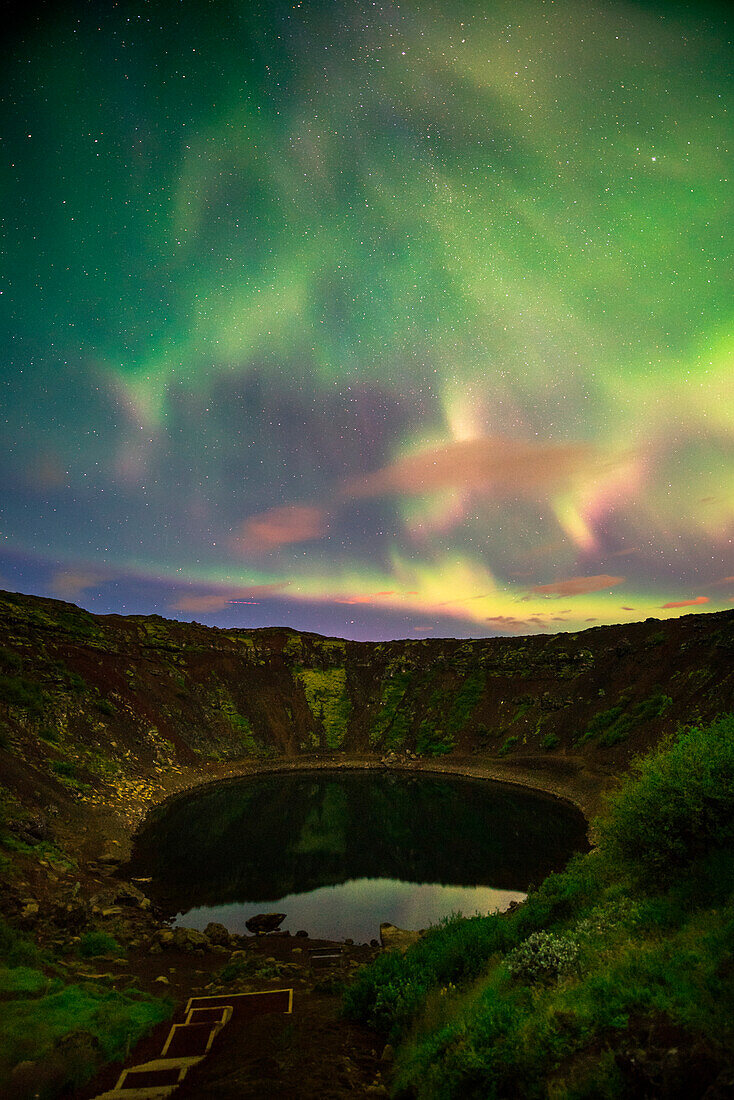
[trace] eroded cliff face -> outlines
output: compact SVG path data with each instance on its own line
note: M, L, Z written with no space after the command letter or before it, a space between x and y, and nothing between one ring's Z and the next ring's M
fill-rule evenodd
M111 796L124 804L151 777L247 759L260 764L337 755L406 754L449 761L522 761L529 767L580 759L606 771L623 770L630 757L677 727L734 709L734 612L689 615L678 619L590 629L579 633L467 641L433 639L361 644L283 629L224 630L150 617L96 616L64 602L0 592L0 796L8 807L103 805Z

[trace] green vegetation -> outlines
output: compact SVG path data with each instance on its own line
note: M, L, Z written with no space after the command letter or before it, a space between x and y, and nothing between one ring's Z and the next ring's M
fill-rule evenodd
M423 756L435 757L452 752L456 744L451 734L440 729L436 729L431 719L424 719L421 723L416 740L415 750L418 755Z
M97 983L67 984L56 974L52 959L40 951L30 937L19 932L0 919L0 996L3 1000L0 1015L0 1095L56 1096L63 1088L79 1088L98 1070L102 1062L120 1058L149 1029L170 1014L172 1006L132 990L122 993L107 989Z
M598 712L589 723L586 731L580 739L582 743L598 737L600 747L610 747L626 739L637 727L650 720L663 716L672 704L672 699L660 691L650 697L631 706L629 694L622 693L616 706L604 711Z
M124 954L123 948L114 937L104 931L94 930L82 934L78 949L80 956L86 958L108 955L120 955Z
M22 966L10 968L0 966L0 994L38 993L48 985L49 981L44 973L36 969Z
M267 981L281 977L285 969L283 965L259 956L240 956L233 959L222 967L218 974L219 979L226 983L245 981Z
M486 675L484 671L479 669L466 676L453 701L445 725L446 734L452 739L466 726L484 691L486 680Z
M721 1070L731 1075L734 1044L734 985L731 981L734 919L734 715L681 733L638 764L610 801L607 815L599 824L600 848L572 860L564 872L552 875L511 914L464 919L457 915L433 928L404 955L388 951L360 973L345 995L346 1014L367 1022L401 1045L396 1062L396 1095L417 1098L577 1098L660 1095L661 1059L679 1058L675 1066L685 1067L691 1051L705 1052L704 1069L712 1081ZM666 1037L658 1051L650 1038L658 1027ZM631 1055L648 1047L642 1060Z
M352 708L347 689L347 679L345 667L335 667L323 670L300 668L294 671L303 688L310 709L315 718L321 722L324 731L326 746L330 749L338 749L345 740Z
M456 746L456 739L467 724L483 693L486 681L486 673L480 669L471 673L465 677L451 703L446 717L441 716L445 713L447 692L441 688L435 690L430 697L427 708L428 714L420 724L416 740L416 751L417 755L434 757L452 752Z
M523 701L518 707L510 722L511 725L520 720L531 708L533 704L532 701Z
M497 753L502 756L506 755L510 752L517 746L519 739L517 735L510 735L504 740Z
M552 750L556 748L560 745L560 738L556 735L552 733L548 733L541 741L541 747L546 750Z
M0 672L0 701L8 706L16 707L25 711L32 717L38 717L42 715L46 699L45 694L35 681L23 675L8 675Z
M403 745L409 729L409 715L398 710L407 692L412 679L412 674L408 672L398 672L383 684L379 710L376 718L369 732L370 745L377 746L383 745L388 749L396 749Z

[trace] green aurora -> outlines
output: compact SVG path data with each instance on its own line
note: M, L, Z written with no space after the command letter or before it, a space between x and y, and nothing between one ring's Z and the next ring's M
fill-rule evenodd
M72 4L25 10L5 35L0 130L1 285L0 579L4 586L71 598L97 611L145 610L226 625L285 624L355 637L520 633L729 607L732 595L733 450L731 21L715 8L700 4L548 2L269 2Z

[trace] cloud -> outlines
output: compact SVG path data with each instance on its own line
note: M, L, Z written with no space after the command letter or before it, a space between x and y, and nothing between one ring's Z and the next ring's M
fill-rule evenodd
M530 620L525 620L519 619L513 616L500 615L486 617L486 621L496 627L502 629L515 631L532 629L530 624Z
M395 590L379 591L373 594L350 596L334 597L332 602L339 604L369 604L381 598L392 596L397 594Z
M172 599L168 606L173 610L197 613L212 613L224 610L233 606L244 605L254 605L260 602L259 597L267 597L278 593L288 586L286 582L272 584L256 585L238 594L234 594L230 591L211 592L195 594L183 594Z
M93 571L77 570L63 570L55 573L52 577L50 583L51 591L61 599L74 601L88 589L98 584L104 578L98 573Z
M682 607L700 605L710 602L708 597L702 596L682 601L675 601L666 603L660 606L664 609L678 608Z
M532 588L533 593L545 595L571 596L587 594L603 590L624 583L626 577L621 577L601 574L599 575L577 577L544 585L537 585Z
M434 626L414 626L412 629L417 632L427 632L435 630Z
M182 596L170 602L169 607L174 610L198 613L204 613L221 611L230 606L230 600L226 594L207 594L205 595L196 595Z
M251 517L243 523L231 540L231 544L234 548L243 552L256 551L270 551L285 545L322 538L328 529L328 514L321 508L310 505L289 505L270 510Z
M635 609L634 607L622 605L620 609L627 611L634 611Z
M407 455L365 477L352 479L344 485L343 495L349 497L373 497L390 494L419 495L454 489L464 489L494 499L512 499L519 496L534 499L547 496L558 487L567 485L581 474L588 474L599 462L598 454L591 445L579 443L560 444L496 437L457 441Z

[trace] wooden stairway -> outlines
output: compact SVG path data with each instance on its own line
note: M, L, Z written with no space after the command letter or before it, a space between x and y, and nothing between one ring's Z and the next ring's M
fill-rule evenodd
M98 1095L94 1100L160 1100L171 1095L183 1080L191 1067L201 1062L211 1051L215 1038L234 1016L240 1018L275 1012L292 1013L293 993L291 989L269 990L252 993L228 994L190 998L184 1011L185 1015L182 1022L172 1024L159 1057L123 1070L114 1088Z

